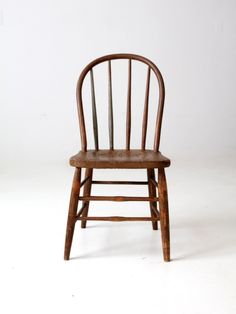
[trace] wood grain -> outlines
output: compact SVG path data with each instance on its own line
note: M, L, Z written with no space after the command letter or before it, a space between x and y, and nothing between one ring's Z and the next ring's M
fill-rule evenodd
M160 215L161 233L162 237L162 241L163 253L164 261L170 261L170 243L169 222L169 218L168 199L167 184L166 180L165 171L164 169L158 169L158 191L159 197Z
M139 169L156 168L160 168L169 167L171 161L159 152L155 152L151 150L133 150L101 150L97 151L93 150L89 150L85 152L80 151L77 155L71 157L70 162L71 165L76 167L95 168L104 168L131 169Z
M83 192L83 196L90 196L92 184L93 169L91 168L86 168L85 173L85 177L86 177L90 178L86 181ZM84 199L83 204L85 207L82 213L82 217L87 217L88 214L90 201L89 200L85 200ZM84 221L81 221L81 228L86 228L86 220L82 220Z
M136 61L141 62L147 65L155 76L157 80L159 92L158 110L156 120L155 134L154 145L154 151L158 151L159 149L161 130L165 93L164 82L160 71L154 63L150 60L142 56L134 54L121 53L119 54L113 54L104 56L96 59L89 63L82 71L78 81L76 90L78 111L79 117L80 129L81 137L82 151L86 151L87 147L87 141L86 128L84 119L83 108L83 101L82 92L83 82L88 72L94 67L99 64L105 62L118 59L127 59L129 62L129 67L128 76L130 75L130 79L128 78L128 93L127 98L131 97L131 87L130 88L130 94L129 91L129 83L131 85L131 61L135 60ZM131 131L127 133L126 140L126 147L128 148L130 140L128 135ZM131 120L131 113L130 118ZM131 98L130 101L131 104Z
M170 261L170 244L168 203L167 186L165 174L165 168L170 166L170 160L161 154L159 150L165 93L164 81L160 72L156 65L147 58L133 54L121 53L108 55L98 58L89 63L82 71L77 84L76 95L80 128L81 142L81 150L75 155L70 158L70 164L76 168L72 185L69 209L68 214L64 256L65 260L69 259L75 224L77 220L81 221L81 227L85 229L87 221L91 220L120 222L125 221L150 221L154 230L158 230L158 219L160 221L164 261ZM126 125L125 129L126 137L125 149L114 149L114 123L112 73L111 60L123 59L128 60L128 81L127 94ZM131 137L131 131L136 133L136 130L131 130L132 125L131 120L131 102L133 74L132 68L135 62L141 62L147 66L146 88L145 95L141 131L141 149L130 149ZM98 124L94 80L93 68L97 65L106 61L108 65L108 120L109 142L109 149L99 149L99 143ZM150 217L101 216L103 217L88 216L89 205L91 201L113 201L117 202L134 201L145 201L149 202L150 212ZM148 196L95 196L91 195L91 190L92 184L143 185L147 185L148 189ZM135 181L93 180L93 170L97 168L102 169L146 169L147 173L147 181ZM150 76L154 74L159 92L158 107L155 126L153 150L146 150L146 143L149 112ZM84 80L88 73L90 76L92 114L94 142L95 149L87 149L87 136L85 119L84 115L82 91ZM81 168L85 168L85 176L81 183ZM77 214L78 200L82 200L82 206ZM156 181L154 169L158 169L158 182ZM80 196L80 190L83 185L83 196ZM157 206L157 202L159 202L159 212Z
M152 201L150 202L158 201L158 198L156 197L148 197L130 196L83 196L79 197L79 200L92 201L114 201L118 202L131 201Z
M147 169L148 185L149 197L151 198L155 198L156 196L156 190L154 186L152 184L150 180L152 179L155 180L155 174L154 169ZM157 213L157 202L155 201L151 201L149 202L150 208L151 217L154 218L158 216ZM153 230L157 230L158 229L158 225L157 221L152 221L152 226Z
M77 213L78 202L80 190L81 170L80 168L76 168L73 180L71 192L69 208L68 215L66 233L65 245L64 254L64 259L67 260L69 259L71 247L74 231L75 224L77 217L76 213Z
M85 220L104 221L122 222L123 221L157 221L158 219L159 218L143 217L132 217L114 216L98 216L94 217L92 216L90 217L78 217L77 220Z
M148 181L108 181L98 180L100 181L94 180L96 181L92 181L92 184L107 184L111 185L109 184L125 185L147 185L148 183Z

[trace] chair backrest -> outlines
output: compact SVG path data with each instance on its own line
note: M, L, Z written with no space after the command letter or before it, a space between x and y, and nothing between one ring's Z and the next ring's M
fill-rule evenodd
M114 149L113 110L112 87L112 77L111 60L120 59L128 59L128 76L127 99L126 124L126 149L130 150L131 120L131 92L132 70L132 60L139 61L147 65L146 91L145 92L144 106L142 124L142 130L141 149L145 151L148 116L150 76L152 71L156 76L159 88L159 97L154 140L154 144L153 151L159 151L161 128L165 93L163 77L155 64L147 58L137 55L123 53L125 54L113 54L104 56L94 60L85 67L78 80L76 93L79 117L82 151L87 151L87 141L86 130L83 107L82 86L86 76L90 71L91 96L93 119L93 126L95 149L99 151L98 129L96 105L94 82L93 68L97 65L103 62L107 62L108 68L108 115L109 119L108 123L109 127L109 138L110 150Z

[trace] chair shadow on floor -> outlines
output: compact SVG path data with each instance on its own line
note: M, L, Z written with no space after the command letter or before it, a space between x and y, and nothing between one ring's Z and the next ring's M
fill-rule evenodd
M81 232L86 233L91 228L91 239L87 241L91 244L89 248L86 244L86 252L82 253L81 246L78 250L80 254L71 257L71 259L92 258L100 258L105 257L109 258L116 257L135 257L143 259L150 258L159 258L160 262L162 262L162 255L160 239L160 230L155 232L145 223L135 223L135 227L133 223L120 224L120 223L115 224L103 223L95 223L93 224L89 224L85 230L77 229L79 233L78 237L80 238ZM96 244L92 243L92 238L96 238ZM98 235L94 232L96 231L100 234ZM86 242L83 237L83 242ZM86 237L88 235L82 235Z
M212 218L212 216L199 218L194 218L181 220L177 223L172 225L172 231L171 235L173 251L172 252L172 261L188 261L205 259L222 258L236 254L236 216L231 215L227 217L216 216ZM81 254L71 257L72 260L87 258L101 258L106 256L107 258L118 257L136 257L142 259L160 259L161 263L161 257L160 236L159 231L154 233L144 224L137 224L131 232L133 223L127 223L126 226L119 224L115 226L108 223L96 223L88 225L87 230L80 231L81 229L77 232L89 232L89 229L98 230L103 230L105 233L101 239L100 235L96 244L97 248L94 246L85 253L81 252ZM126 232L132 235L127 239ZM91 237L96 235L91 233Z

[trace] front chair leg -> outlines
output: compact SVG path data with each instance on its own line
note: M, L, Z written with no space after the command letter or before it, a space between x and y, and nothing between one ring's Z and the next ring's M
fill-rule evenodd
M160 214L160 221L161 229L162 243L163 251L164 261L170 261L170 243L169 224L169 220L168 203L168 199L167 186L165 172L164 168L162 169L158 169L158 187Z
M81 168L76 168L75 170L72 187L71 192L69 208L67 224L66 235L65 243L64 258L65 260L69 260L70 253L72 241L73 237L77 211L78 203L78 199L80 191L81 177Z
M85 174L85 178L89 176L89 178L86 182L84 187L83 196L90 196L91 190L92 181L93 169L89 168L86 168ZM83 203L83 207L85 204L85 207L82 214L82 217L87 217L89 208L89 201L84 201ZM86 224L87 222L86 220L82 220L81 223L81 228L86 228Z

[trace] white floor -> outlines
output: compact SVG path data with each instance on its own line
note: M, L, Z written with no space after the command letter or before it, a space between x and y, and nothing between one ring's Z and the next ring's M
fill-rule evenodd
M1 170L0 229L1 253L0 284L0 312L5 314L10 313L104 313L161 313L193 314L197 313L232 314L236 312L236 170L231 161L227 167L213 165L185 166L176 164L167 170L169 188L171 231L171 263L164 263L162 257L160 231L153 231L149 222L131 223L89 222L87 229L82 229L77 225L71 254L72 260L63 262L63 248L69 196L73 169L66 165L33 167L22 169L5 168ZM149 214L148 205L138 203L112 203L102 202L92 204L91 211L96 214L134 215ZM96 186L92 193L138 195L146 193L146 187ZM144 179L146 174L133 171L114 172L117 179ZM95 176L100 179L111 178L111 171L96 171Z

